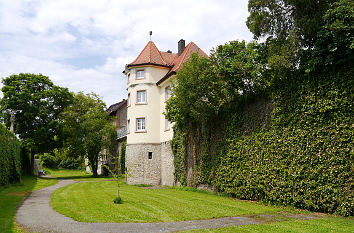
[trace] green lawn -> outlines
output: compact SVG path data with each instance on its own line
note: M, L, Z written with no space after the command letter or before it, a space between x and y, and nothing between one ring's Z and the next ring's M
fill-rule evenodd
M252 202L241 201L208 193L186 191L178 189L147 189L142 187L132 186L121 184L120 192L123 200L123 204L114 204L113 200L116 194L116 182L107 182L76 183L62 188L55 191L51 199L51 204L55 210L80 222L156 222L179 221L197 219L204 219L251 214L268 213L274 213L285 210L284 208L269 206Z
M0 233L11 232L16 232L20 231L14 222L14 218L16 213L16 210L18 206L24 198L29 192L43 188L57 183L57 180L55 179L38 178L33 176L26 176L22 178L22 184L11 185L7 187L0 187Z
M310 220L293 220L281 222L277 222L259 225L251 225L237 226L213 229L205 230L198 230L184 231L182 232L195 233L205 233L209 232L228 233L261 233L265 232L280 233L336 233L347 233L354 232L354 222L353 218L333 217L327 217L322 219Z
M92 174L93 173L88 173L84 170L78 170L62 169L58 169L44 168L45 173L50 176L53 177L61 179L71 179L79 181L87 181L104 180L106 179L107 180L111 179L111 177L101 176L97 177L93 177Z

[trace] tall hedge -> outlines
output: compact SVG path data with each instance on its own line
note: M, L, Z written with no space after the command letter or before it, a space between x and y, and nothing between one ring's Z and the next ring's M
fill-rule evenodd
M7 129L4 125L0 124L0 186L6 185L9 183L14 183L20 181L21 175L21 143L14 134Z
M240 199L259 200L269 203L294 206L299 208L315 211L335 213L345 216L353 215L354 125L353 126L354 114L353 69L343 69L339 72L285 79L279 82L270 92L267 101L263 101L264 95L255 96L252 100L246 101L232 112L222 113L215 121L217 128L209 124L210 130L207 134L201 135L196 127L191 133L175 130L173 149L175 157L175 179L182 184L198 186L199 184L206 183L213 185L218 191L227 193ZM272 103L271 109L266 102ZM221 135L215 129L222 131Z
M353 215L353 190L354 128L353 89L354 85L352 69L343 69L342 72L295 80L285 80L277 86L272 99L274 105L270 130L261 130L244 137L238 137L232 140L228 151L221 159L213 184L220 190L242 199L261 200L267 202L293 206L309 210L334 213L346 216Z

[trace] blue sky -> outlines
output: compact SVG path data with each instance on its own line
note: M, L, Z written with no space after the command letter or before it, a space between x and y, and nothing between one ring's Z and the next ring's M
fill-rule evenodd
M127 1L119 0L0 0L0 77L7 77L12 74L23 73L41 73L48 76L57 85L67 87L72 91L94 92L100 95L108 106L125 98L127 94L125 88L126 82L122 72L126 63L132 62L149 40L149 31L153 31L152 39L160 50L164 51L171 50L176 53L178 40L185 39L186 43L193 41L208 54L212 48L231 40L243 40L250 41L252 36L245 24L248 15L247 6L247 0L174 0L149 0L141 1L131 0Z

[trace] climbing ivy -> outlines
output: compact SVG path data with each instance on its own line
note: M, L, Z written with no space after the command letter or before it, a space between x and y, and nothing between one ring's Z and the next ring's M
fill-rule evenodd
M0 186L6 185L9 183L14 183L20 181L21 175L21 144L15 135L8 130L4 125L0 124Z
M263 43L249 43L234 41L218 46L207 59L194 56L184 65L176 76L172 91L174 96L167 101L167 118L175 122L174 128L173 149L175 160L175 179L183 185L196 186L203 184L212 185L216 191L223 192L238 198L292 206L310 210L336 213L344 216L353 215L353 167L354 129L353 120L354 84L352 67L354 28L351 23L353 19L353 4L346 0L341 0L335 3L325 2L323 10L317 12L321 23L312 35L314 40L309 48L302 40L301 31L290 30L283 39L269 35ZM259 3L252 1L251 10L260 11ZM299 2L295 10L306 7L306 3ZM255 21L254 26L263 26Z

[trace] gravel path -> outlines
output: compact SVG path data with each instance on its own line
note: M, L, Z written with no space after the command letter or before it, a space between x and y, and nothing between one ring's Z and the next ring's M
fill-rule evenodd
M173 222L143 223L92 223L78 222L53 210L49 203L51 194L57 189L76 182L72 180L60 180L57 184L43 189L32 192L21 205L17 211L16 220L18 224L31 232L57 232L84 233L123 232L131 233L156 232L173 232L183 230L216 228L230 226L257 224L264 223L264 219L273 217L270 215L259 215L258 218L244 216L220 218L216 219ZM293 215L291 216L284 216L288 218L307 219L311 219L315 217L300 215Z

